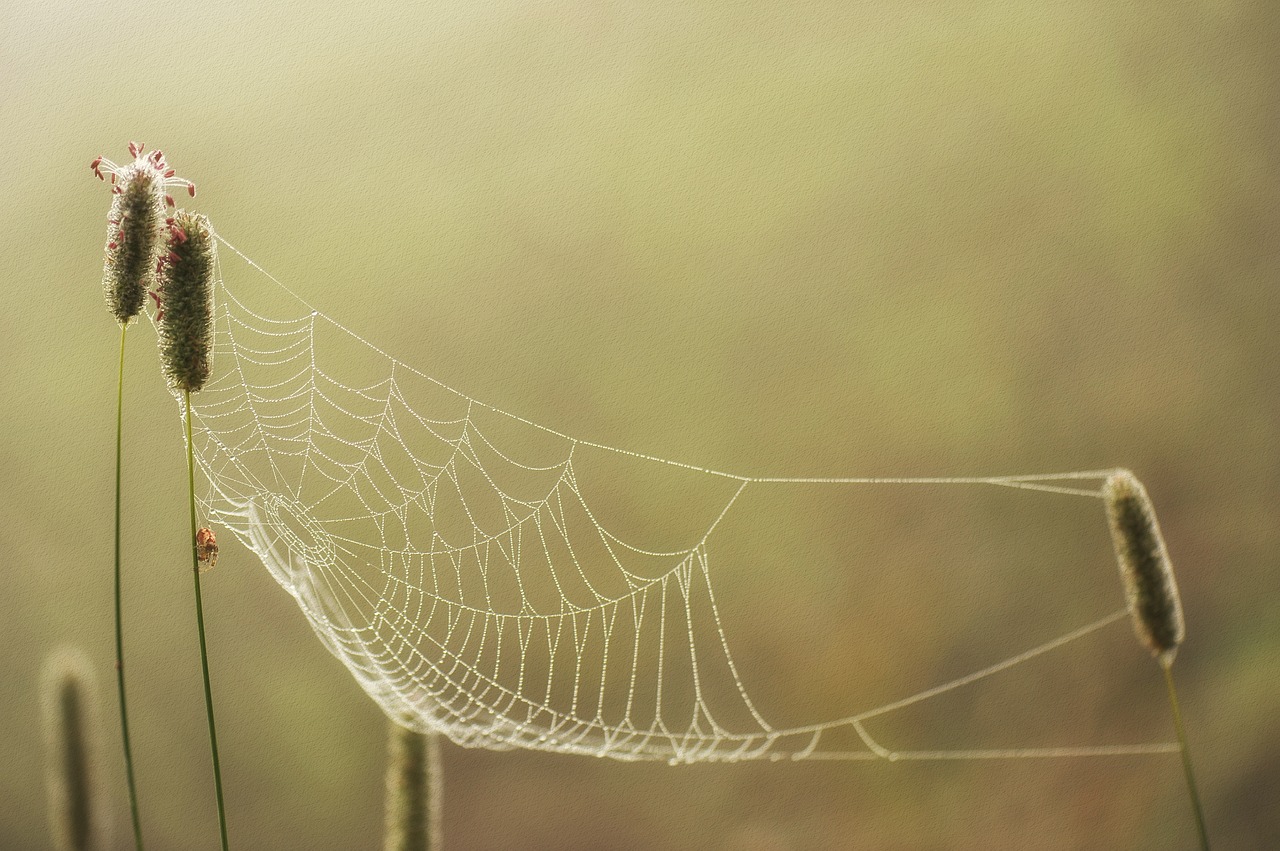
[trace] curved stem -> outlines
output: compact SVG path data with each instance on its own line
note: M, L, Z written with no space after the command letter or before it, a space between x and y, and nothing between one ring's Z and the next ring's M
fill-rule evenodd
M1197 789L1185 732L1171 670L1171 662L1160 660L1167 688L1178 738L1184 771L1199 836L1201 849L1209 851L1210 845L1200 797Z
M121 572L121 498L122 460L122 414L125 347L127 324L121 322L117 397L114 562L114 590L116 674L127 784L136 851L142 851L143 845L128 720L123 654L122 591Z
M184 390L185 422L189 492L190 524L196 612L205 700L212 759L222 851L229 849L225 810L209 671L200 582L199 555L196 542L197 530L194 483L194 459L192 433L192 416L190 390Z

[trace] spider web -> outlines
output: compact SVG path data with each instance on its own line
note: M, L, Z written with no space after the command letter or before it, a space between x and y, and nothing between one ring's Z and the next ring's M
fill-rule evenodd
M204 390L192 396L194 451L210 486L200 503L204 516L234 533L296 600L317 635L389 717L415 729L442 733L458 745L499 749L516 747L630 760L663 759L674 763L758 759L968 759L1166 753L1177 749L1172 743L1002 750L897 751L871 737L864 723L1030 660L1124 618L1124 609L957 679L857 714L802 726L773 726L757 708L735 662L712 582L719 526L746 492L778 485L975 484L1095 498L1107 470L1013 477L907 479L751 477L707 469L580 440L480 402L384 353L305 301L218 236L251 270L298 301L295 315L273 319L255 312L219 279L216 289L214 374ZM643 545L617 529L583 485L582 465L595 453L722 484L723 498L694 535L666 546Z

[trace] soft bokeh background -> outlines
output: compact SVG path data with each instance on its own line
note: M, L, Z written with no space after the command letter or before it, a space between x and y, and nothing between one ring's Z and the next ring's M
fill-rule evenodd
M1216 847L1265 848L1280 842L1280 584L1276 580L1280 374L1280 191L1280 10L1266 0L1103 3L692 2L64 3L10 0L0 12L0 140L9 169L0 221L0 394L0 847L47 848L36 681L42 656L62 642L84 647L101 673L104 769L121 848L128 824L111 688L111 488L116 333L98 289L108 194L86 167L99 152L121 161L130 138L164 148L220 231L319 307L406 361L497 406L587 439L742 473L766 475L956 475L1131 467L1149 484L1179 573L1190 635L1176 666ZM787 721L820 721L886 702L1012 654L1114 610L1122 602L1098 502L977 489L775 490L742 518L752 557L717 564L734 652L763 707ZM1175 757L975 763L803 763L676 767L446 748L448 848L1192 848L1183 780ZM319 646L296 607L243 548L229 541L205 589L233 846L245 849L376 848L380 831L384 721L342 667ZM144 325L130 340L125 495L130 688L142 805L150 848L215 847L216 831L192 622L181 436ZM1038 662L890 720L875 731L900 748L1165 742L1173 736L1157 668L1120 623ZM228 260L240 289L267 285Z

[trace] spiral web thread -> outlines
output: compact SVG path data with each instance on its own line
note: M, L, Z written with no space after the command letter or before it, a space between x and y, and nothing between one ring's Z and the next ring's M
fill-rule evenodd
M254 313L219 279L216 291L214 373L204 392L193 395L194 451L210 484L201 511L251 549L297 602L322 641L389 716L419 731L439 731L461 746L531 749L673 763L757 759L959 759L1090 756L1173 752L1170 743L1005 750L891 751L872 738L863 723L1027 661L1124 618L1124 609L966 676L853 716L800 727L774 728L756 708L734 662L713 591L711 566L717 527L745 491L775 484L983 484L1097 498L1102 471L990 478L884 479L750 478L581 441L474 400L382 352L306 302L219 236L220 241L251 268L298 301L298 315L279 320ZM722 481L729 496L697 541L664 551L641 547L610 531L583 493L575 464L583 452L605 452Z

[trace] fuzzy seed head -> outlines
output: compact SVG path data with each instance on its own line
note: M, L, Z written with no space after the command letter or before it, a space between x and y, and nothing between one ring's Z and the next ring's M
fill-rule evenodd
M78 650L64 648L52 653L43 666L41 690L48 766L46 771L52 834L58 849L85 849L105 847L103 816L96 794L96 688L88 659Z
M1172 569L1151 502L1141 482L1128 470L1120 470L1110 475L1103 487L1103 497L1129 609L1138 639L1165 665L1171 664L1185 632L1182 608Z
M213 340L212 327L214 278L216 266L215 241L207 217L179 209L174 213L160 261L158 304L161 360L168 383L173 389L194 392L202 389L210 374Z
M148 291L154 287L157 260L163 240L166 198L171 186L182 186L195 190L189 181L176 177L159 150L145 154L142 143L130 142L129 149L134 161L122 166L98 156L90 165L95 176L112 186L113 198L108 224L103 277L104 294L109 309L118 322L125 323L141 311Z
M117 321L124 323L140 312L145 302L147 292L153 284L153 275L158 247L161 241L161 223L164 217L163 190L152 169L148 167L137 167L136 162L122 170L117 185L122 190L114 195L110 214L104 266L103 283L107 305Z

